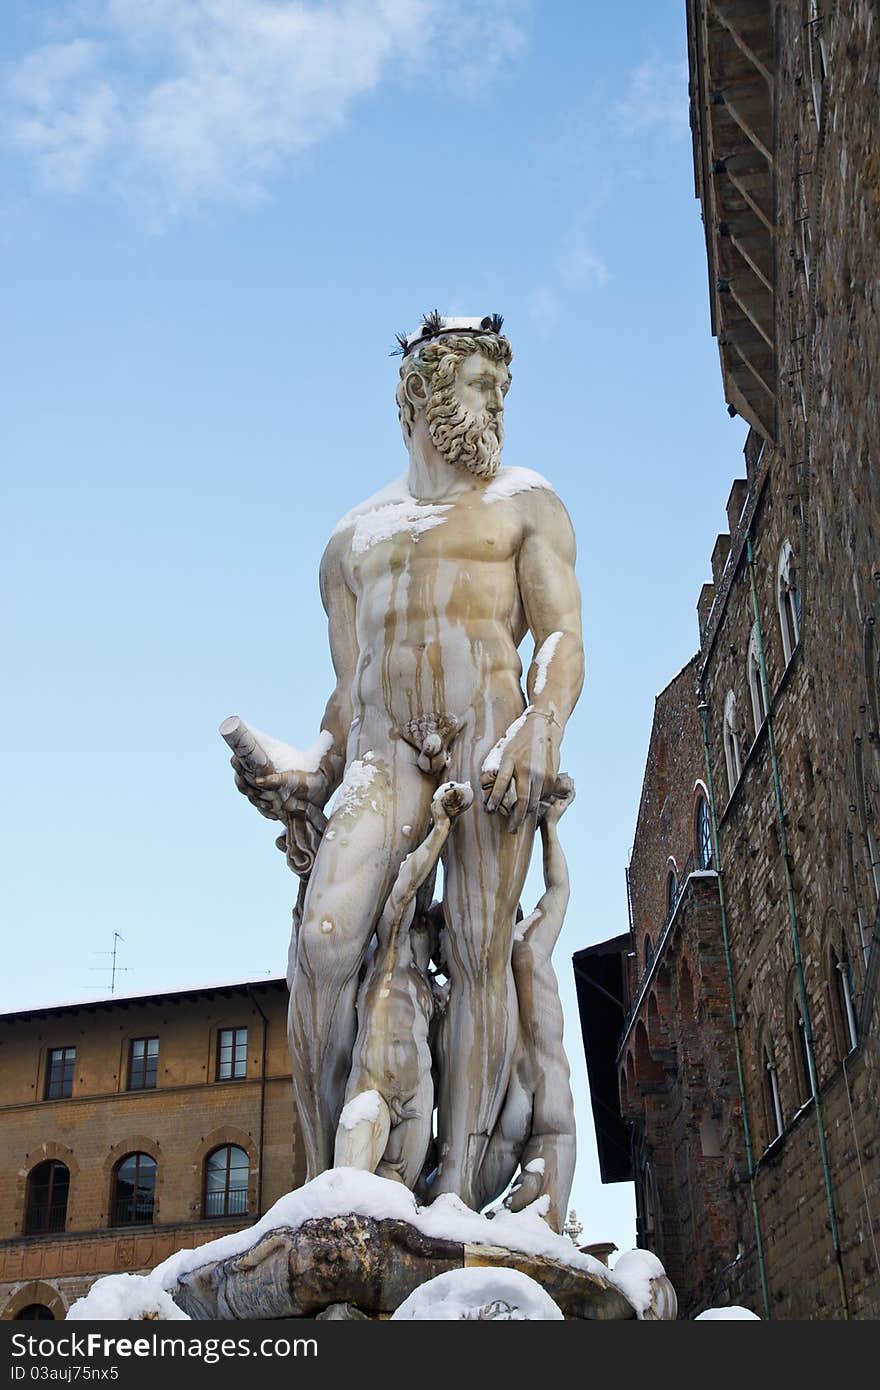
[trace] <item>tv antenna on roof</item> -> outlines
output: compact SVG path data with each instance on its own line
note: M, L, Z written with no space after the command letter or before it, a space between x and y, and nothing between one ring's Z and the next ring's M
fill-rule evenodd
M125 940L119 932L114 930L113 937L113 944L112 951L98 952L93 952L93 954L103 954L111 956L111 971L110 994L113 995L115 991L115 982L117 973L130 973L132 968L128 967L123 967L117 964L118 942ZM108 967L91 967L92 970L106 970Z

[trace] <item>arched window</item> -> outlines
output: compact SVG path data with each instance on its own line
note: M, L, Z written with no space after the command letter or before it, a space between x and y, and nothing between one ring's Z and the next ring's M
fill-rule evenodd
M781 1135L784 1127L776 1065L772 1045L766 1041L762 1048L763 1090L765 1118L765 1131L768 1137L768 1145Z
M214 1150L208 1157L205 1164L205 1190L204 1213L205 1218L246 1215L248 1210L248 1195L249 1161L247 1153L239 1146L227 1145Z
M153 1219L157 1165L154 1159L146 1153L136 1152L126 1156L116 1165L114 1182L112 1212L113 1225L152 1223Z
M792 1039L794 1058L794 1066L800 1103L804 1104L816 1095L816 1083L807 1043L806 1028L803 1012L797 992L794 1001Z
M15 1316L15 1320L55 1320L54 1315L46 1305L37 1303L24 1306Z
M695 819L695 846L697 862L701 870L707 870L712 867L713 857L713 851L711 827L708 803L704 795L700 795L697 801Z
M724 712L723 739L729 791L731 796L742 774L742 759L739 723L735 695L731 689L726 696Z
M667 875L666 892L666 922L670 919L675 908L678 898L678 882L676 870L673 862L670 862Z
M57 1160L49 1160L40 1164L32 1170L28 1178L26 1206L25 1233L31 1235L65 1230L70 1178L69 1171L65 1164Z
M790 542L786 541L781 548L777 570L777 598L779 617L785 662L788 663L800 639L801 629L801 597L797 581L797 574L794 555Z
M747 663L749 689L751 698L755 737L759 734L767 715L767 710L764 694L761 670L759 635L757 623L753 627L749 643Z
M836 1023L844 1053L852 1052L858 1042L853 971L846 940L831 946L832 991L836 1013Z

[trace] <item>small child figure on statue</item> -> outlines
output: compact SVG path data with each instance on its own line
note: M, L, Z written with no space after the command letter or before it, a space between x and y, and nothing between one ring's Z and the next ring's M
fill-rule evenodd
M433 825L425 840L405 858L377 927L377 945L357 997L358 1029L344 1104L336 1133L334 1164L368 1170L415 1187L431 1139L434 1092L429 1034L434 1008L434 996L427 971L433 943L429 915L423 914L414 925L419 890L432 876L455 819L472 805L473 792L469 783L448 782L439 787L431 802Z

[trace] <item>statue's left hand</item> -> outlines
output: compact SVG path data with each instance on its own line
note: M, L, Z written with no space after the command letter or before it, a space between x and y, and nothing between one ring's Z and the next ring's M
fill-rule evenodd
M504 747L494 780L485 776L482 782L487 812L493 813L512 804L508 826L511 833L515 833L527 815L536 813L545 788L554 786L558 770L562 730L553 717L538 710L528 710L525 715L522 725L508 740ZM509 794L512 789L515 801Z

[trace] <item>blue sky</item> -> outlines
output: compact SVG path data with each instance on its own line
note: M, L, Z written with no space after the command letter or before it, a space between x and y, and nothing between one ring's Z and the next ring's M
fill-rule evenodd
M336 0L307 5L291 0L53 0L40 6L8 0L0 75L2 130L3 361L7 537L4 591L9 786L2 826L8 952L0 1008L98 995L114 929L124 935L122 987L135 992L283 972L294 883L273 845L273 829L235 793L217 725L232 712L301 747L313 740L332 681L316 577L321 550L338 516L405 466L394 406L394 336L434 306L449 314L501 312L515 352L504 461L544 472L568 505L578 534L588 681L567 733L562 765L577 779L578 800L562 826L574 876L572 903L555 958L566 1015L581 1151L573 1198L589 1239L634 1243L631 1188L599 1186L570 965L572 951L626 929L624 870L632 838L655 696L697 648L695 606L732 479L742 471L743 422L727 418L709 321L705 258L688 135L684 1Z

